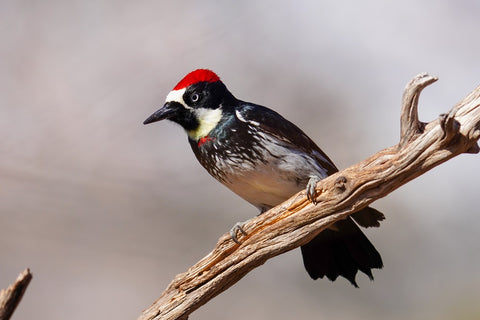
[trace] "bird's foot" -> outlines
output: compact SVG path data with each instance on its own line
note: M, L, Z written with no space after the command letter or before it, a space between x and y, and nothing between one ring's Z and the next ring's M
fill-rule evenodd
M246 235L248 234L244 231L243 227L248 220L247 221L241 222L237 222L230 230L230 232L229 232L232 239L235 243L240 244L237 237L237 233L240 231L242 234Z
M311 201L315 206L317 203L316 196L317 198L318 194L316 190L316 184L322 179L317 176L311 176L308 182L306 187L306 191L307 199Z

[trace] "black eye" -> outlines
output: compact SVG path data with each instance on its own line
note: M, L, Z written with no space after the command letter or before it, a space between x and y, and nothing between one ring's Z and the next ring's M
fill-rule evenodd
M199 101L200 99L200 95L196 93L192 93L190 97L191 101L194 102L194 103Z

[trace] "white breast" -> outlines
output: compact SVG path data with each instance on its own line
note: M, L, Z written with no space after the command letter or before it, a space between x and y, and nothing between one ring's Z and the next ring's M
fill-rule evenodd
M299 191L304 189L311 176L317 176L324 179L327 175L326 170L319 166L317 162L310 155L292 150L286 147L273 142L271 137L265 135L261 138L265 139L263 145L269 147L261 150L263 162L259 161L242 165L236 165L228 164L225 170L229 170L225 184L230 189L244 199L260 209L268 209L286 200Z

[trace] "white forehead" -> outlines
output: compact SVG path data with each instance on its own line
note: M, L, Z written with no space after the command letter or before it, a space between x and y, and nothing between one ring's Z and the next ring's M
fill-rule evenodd
M183 95L185 92L186 88L182 88L184 89L174 90L170 91L167 96L166 98L166 102L174 102L172 101L178 102L185 106L187 106L186 105L183 99Z

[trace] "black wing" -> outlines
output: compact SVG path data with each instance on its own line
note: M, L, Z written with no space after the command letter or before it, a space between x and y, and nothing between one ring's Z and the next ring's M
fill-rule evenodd
M249 103L242 103L236 110L238 116L240 120L257 126L265 132L279 140L283 141L286 145L290 145L294 149L298 149L314 157L317 161L326 171L328 175L330 175L338 171L335 165L323 151L299 128L276 112L268 108L262 106Z

